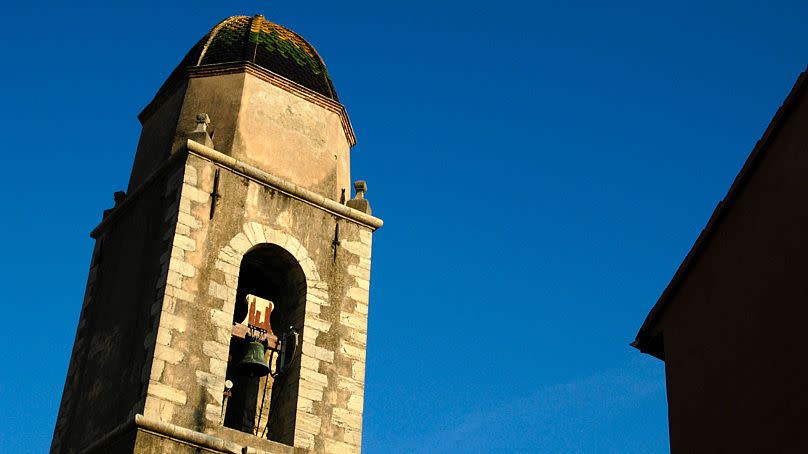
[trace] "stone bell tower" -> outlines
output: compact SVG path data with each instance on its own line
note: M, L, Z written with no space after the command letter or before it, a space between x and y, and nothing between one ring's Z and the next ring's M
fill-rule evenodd
M91 234L96 241L79 324L50 452L360 453L372 233L383 223L371 214L364 181L355 182L356 197L351 199L350 150L356 141L345 109L339 102L323 62L312 46L295 33L260 17L232 16L216 26L191 49L140 115L142 131L126 194L116 192L115 203Z

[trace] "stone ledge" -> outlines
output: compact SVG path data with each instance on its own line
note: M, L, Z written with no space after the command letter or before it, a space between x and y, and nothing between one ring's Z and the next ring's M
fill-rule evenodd
M186 151L215 163L230 170L273 188L288 195L313 205L351 221L367 226L375 230L383 226L383 220L341 204L324 196L283 179L270 174L260 169L189 139L186 143Z
M77 452L81 454L88 454L98 452L105 452L106 447L121 437L134 431L140 431L147 432L166 439L166 442L182 443L218 453L241 454L246 453L263 454L304 454L310 452L307 449L289 446L266 440L256 438L253 442L261 448L257 448L247 443L238 443L226 440L215 434L206 434L172 424L148 418L140 414L136 414L133 418L117 426L95 441Z

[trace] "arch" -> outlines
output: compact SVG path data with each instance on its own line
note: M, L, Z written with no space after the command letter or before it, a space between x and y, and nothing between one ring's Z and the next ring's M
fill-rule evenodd
M238 233L219 252L219 261L228 263L218 268L224 272L227 298L223 308L237 321L243 320L246 313L246 304L236 304L248 294L271 300L275 305L270 321L273 330L277 336L292 325L300 336L296 354L287 371L274 382L266 377L262 379L235 379L235 364L241 359L245 341L232 337L229 347L231 361L227 364L226 378L234 382L233 394L225 415L225 426L242 431L255 433L254 428L259 426L258 435L269 422L268 439L294 446L301 367L303 343L313 343L314 330L305 330L307 302L327 286L320 281L315 265L304 246L291 234L253 222L243 224L242 232ZM266 398L260 398L264 389L269 390Z
M256 222L243 223L242 231L231 239L226 247L219 252L219 258L226 261L228 257L241 257L249 251L254 246L265 243L274 244L283 248L291 254L299 263L309 281L319 281L320 277L313 262L304 246L292 235L281 230L274 229Z

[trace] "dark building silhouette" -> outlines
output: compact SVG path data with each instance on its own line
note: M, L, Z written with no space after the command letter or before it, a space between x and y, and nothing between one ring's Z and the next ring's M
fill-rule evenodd
M673 453L706 452L808 452L808 281L808 75L803 72L750 155L736 179L640 329L632 346L665 361L668 399L671 449Z

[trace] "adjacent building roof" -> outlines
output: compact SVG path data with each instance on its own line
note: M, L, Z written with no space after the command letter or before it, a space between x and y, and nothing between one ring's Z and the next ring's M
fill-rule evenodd
M266 20L262 15L250 16L232 16L222 21L213 28L191 49L167 80L160 92L167 88L170 82L181 76L189 67L228 63L252 63L281 76L333 100L339 101L323 61L314 48L307 41L291 30Z
M659 336L655 335L654 329L670 301L677 291L679 286L687 277L694 263L698 258L727 213L732 207L740 192L765 156L771 140L775 137L785 120L790 114L797 100L808 88L808 70L800 75L791 91L775 115L762 137L753 149L733 183L724 199L719 203L708 222L682 263L656 303L649 313L631 345L643 352L664 360L664 351Z

